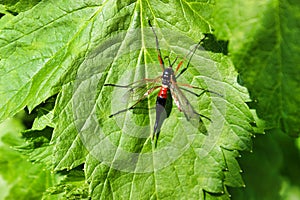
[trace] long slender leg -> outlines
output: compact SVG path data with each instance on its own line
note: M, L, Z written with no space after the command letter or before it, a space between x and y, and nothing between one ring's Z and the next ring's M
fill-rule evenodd
M185 86L183 87L181 87L179 88L192 94L193 94L198 97L202 95L202 94L206 92L215 94L221 97L222 97L224 96L214 91L210 90L195 86L189 84L179 83L178 82L176 83L180 86ZM196 93L185 88L184 87L186 87L194 89L202 90L203 91L199 94Z
M205 38L204 38L200 40L194 48L190 51L189 52L179 63L175 71L175 75L181 67L183 63L184 60L191 54L190 58L189 59L186 67L181 70L179 74L176 75L176 78L178 78L188 69L190 62L192 58L195 53L195 52L198 48L202 42Z
M156 44L156 48L158 55L158 59L160 63L160 65L163 71L165 69L164 62L162 58L162 55L160 49L157 35L154 29L151 24L150 20L148 20L149 25L151 28L155 36Z
M111 83L105 84L103 85L105 86L110 86L124 88L132 88L133 85L137 83L144 83L142 82L148 83L146 82L158 83L160 82L161 76L159 76L153 79L145 79L147 78L140 80L136 81L132 83L125 85L109 84Z
M178 56L176 56L176 57L172 63L171 66L173 66L177 60L178 58Z
M137 100L135 104L134 104L128 108L121 110L113 114L112 114L109 116L110 118L114 116L127 111L135 108L137 104L138 104L143 100L154 91L162 86L156 86L154 87L149 89L141 98Z
M194 110L193 112L197 115L201 117L205 118L211 122L213 121L208 117L199 113ZM201 119L200 118L200 120L201 120Z
M203 117L211 121L210 118L209 118L204 115L200 114L196 111L195 110L189 101L180 89L181 89L177 84L173 83L173 87L171 87L171 93L174 101L180 111L184 113L186 118L188 121L193 118L195 118L195 114L199 117ZM192 93L193 94L197 95L197 94L191 91L184 88L181 88L184 90ZM201 119L200 120L201 122Z
M169 56L165 56L164 58L165 59L163 60L168 59L169 66L171 66L171 62Z
M177 61L178 57L177 55L176 57L172 63L171 62L169 56L165 56L166 57L163 59L168 59L169 65L169 66L173 66L176 61Z

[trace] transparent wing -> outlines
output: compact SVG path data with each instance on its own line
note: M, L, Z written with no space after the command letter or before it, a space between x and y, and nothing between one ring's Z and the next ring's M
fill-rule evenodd
M178 84L171 84L170 90L171 90L172 97L179 110L183 112L185 115L188 121L193 118L199 118L199 114L197 114L197 113L192 106L188 100L177 85Z
M108 117L112 117L119 114L135 108L149 95L154 91L162 86L158 84L161 79L161 76L158 77L154 79L143 79L126 85L108 84L104 84L104 86L109 86L119 88L114 91L120 97L115 99L118 105L121 104L119 105L127 104L123 106L125 107L125 108L114 113ZM133 95L136 98L132 99ZM124 91L122 90L127 90L128 91Z
M193 107L189 101L183 93L178 86L176 81L172 80L171 79L171 84L170 88L172 96L173 99L179 110L183 112L187 120L191 122L195 127L199 127L198 128L201 132L206 133L207 131L205 127L201 118L202 117L206 118L206 119L210 120L209 118L196 112Z
M161 76L159 76L153 79L145 79L139 80L135 82L126 85L110 84L104 84L104 86L109 86L114 87L127 89L127 92L123 93L122 99L131 99L131 101L135 101L138 100L147 94L148 91L152 89L151 88L157 87L161 82Z
M157 86L161 83L161 76L158 77L154 79L143 79L135 82L131 84L127 85L128 90L124 95L125 97L123 98L127 98L129 97L134 101L138 100L144 96L147 95L146 93L153 88Z

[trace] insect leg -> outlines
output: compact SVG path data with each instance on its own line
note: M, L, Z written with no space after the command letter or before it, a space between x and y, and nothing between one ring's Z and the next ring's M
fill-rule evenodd
M188 121L194 118L194 119L199 117L203 117L211 121L210 118L207 117L195 111L195 110L191 104L181 90L181 86L180 88L176 81L172 80L171 79L171 83L172 83L170 88L173 99L179 110L183 112ZM197 95L197 94L191 91L186 89L187 88L182 88L183 90L188 91ZM193 87L195 86L192 86L188 85L188 86ZM196 87L194 88L198 88L198 89L200 88ZM201 122L201 118L200 119Z
M169 66L173 66L176 61L177 61L178 57L177 55L176 57L172 63L171 62L169 56L165 56L166 57L163 59L168 59L169 65Z
M133 88L136 86L132 86L135 84L140 83L144 84L143 83L147 84L145 83L150 82L151 82L155 83L160 81L161 76L159 76L153 79L145 79L139 80L129 84L125 85L109 84L111 83L105 84L103 85L106 86L110 86L124 88Z
M175 75L181 67L183 63L184 60L191 54L191 55L188 61L187 66L180 71L179 74L176 75L176 78L178 78L188 69L190 62L192 58L195 53L196 49L198 48L205 38L204 38L200 40L194 48L190 51L188 53L179 63L175 71Z
M198 97L202 95L202 94L206 92L218 95L218 96L222 97L224 96L214 91L210 90L195 86L187 84L181 83L179 83L177 82L178 85L183 86L185 86L183 87L181 87L179 88L190 93ZM199 94L196 94L198 93L192 91L185 88L184 87L186 87L194 89L202 90L203 91Z
M162 69L163 71L165 67L164 66L164 62L162 58L162 55L160 49L157 35L152 25L151 24L150 20L148 20L149 25L151 28L155 36L156 44L156 48L158 55L158 59L160 63L160 65Z
M211 122L213 121L208 117L199 113L194 110L194 112L193 110L194 114L199 115L197 116L205 118ZM202 122L201 118L200 119Z
M112 114L109 116L110 118L114 116L127 111L130 110L134 109L137 105L149 95L154 91L162 86L156 86L151 88L146 92L146 93L131 106L130 107L119 111L113 114Z

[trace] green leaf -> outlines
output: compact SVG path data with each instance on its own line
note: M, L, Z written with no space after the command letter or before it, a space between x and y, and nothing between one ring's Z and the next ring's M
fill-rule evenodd
M39 131L35 130L29 130L22 132L22 137L27 139L26 144L21 145L16 147L19 151L26 155L28 155L28 160L35 163L42 163L46 165L49 170L52 170L51 166L52 162L53 145L49 145L50 140L53 130L53 129L48 127L44 129Z
M91 2L87 3L82 2L74 4L70 7L68 2L60 1L54 2L49 1L40 3L28 11L20 14L9 21L9 23L5 23L0 27L2 40L0 40L0 72L1 76L0 83L0 120L13 115L26 106L31 110L37 105L58 91L52 91L53 86L57 84L64 73L70 69L72 62L78 54L84 52L88 45L88 40L89 36L81 37L82 32L88 33L91 25L88 21L97 11L97 6ZM15 80L8 84L7 80ZM46 16L45 12L53 14ZM65 10L60 8L65 6Z
M117 115L113 118L107 117L111 114L132 105L122 94L126 93L126 89L119 88L103 87L104 82L125 85L143 78L153 78L160 74L155 47L154 36L151 29L146 27L148 14L135 16L130 23L126 21L122 22L128 28L108 40L100 41L98 47L92 52L78 69L74 89L74 94L71 100L75 110L74 119L82 141L90 154L86 162L86 175L90 183L93 198L98 199L126 198L133 199L166 198L170 196L177 198L183 197L195 199L204 198L212 193L217 194L227 194L224 183L225 176L228 185L237 186L243 186L240 176L240 169L234 161L235 157L225 151L251 149L251 135L252 129L249 123L253 121L252 114L244 102L249 100L246 89L237 84L237 75L228 57L219 54L207 52L196 52L190 67L181 79L185 83L189 83L210 89L222 94L224 98L210 94L206 94L197 100L193 95L189 95L194 106L203 114L211 118L213 122L204 121L209 130L208 136L203 135L192 127L190 123L185 120L184 115L174 108L168 119L164 122L156 150L152 145L150 137L153 130L154 118L154 113L151 109L145 112L141 111L130 111ZM177 55L184 56L189 50L201 37L199 33L190 38L189 32L184 32L184 26L190 26L199 31L205 22L195 23L191 22L181 27L181 32L176 34L177 27L175 21L169 21L158 14L153 14L153 23L158 35L163 54L173 58ZM143 103L148 108L155 106L155 94ZM141 23L144 27L140 30L133 29L136 23ZM137 7L141 6L147 11L147 5L142 5L138 3ZM162 28L167 22L174 26ZM227 167L229 171L223 173ZM191 7L190 3L184 6ZM179 50L184 47L185 51Z
M84 172L80 169L75 169L68 172L63 172L65 175L61 182L53 187L48 188L47 192L44 193L43 198L44 199L50 199L48 200L57 199L74 199L72 198L79 199L88 199L88 186L85 180Z
M22 156L17 152L8 148L1 147L0 152L1 150L1 168L0 172L3 178L9 186L9 192L6 197L8 199L39 199L44 191L49 187L55 184L55 180L57 179L56 175L52 174L48 171L43 170L43 165L39 164L33 164L27 161L25 157ZM16 176L17 178L18 181L16 183Z
M6 12L3 13L12 13L10 14L16 15L21 12L23 12L30 9L42 0L33 0L29 1L23 0L2 0L1 3L3 5L4 5Z
M53 111L55 104L55 97L51 97L51 98L47 100L44 104L42 104L35 109L34 112L38 116L36 116L32 125L32 130L42 130L46 128L47 126L50 127L54 128L55 124L53 122L54 111Z
M133 101L123 98L122 93L127 93L125 88L106 87L103 83L124 84L144 78L154 78L162 74L157 57L154 35L148 24L150 19L158 36L163 58L168 55L172 61L178 55L178 60L185 56L204 36L212 33L210 21L214 5L195 1L189 2L173 1L169 2L155 1L148 2L120 1L106 1L102 4L92 1L70 2L62 1L42 1L29 10L0 23L0 36L6 40L0 40L0 75L0 120L12 115L27 106L30 111L58 92L52 118L52 112L43 113L41 118L36 120L33 129L39 129L24 132L36 144L45 144L49 141L44 140L46 126L54 127L50 147L45 150L34 145L28 148L36 148L33 158L49 164L49 151L53 154L52 165L56 171L73 169L84 164L86 178L89 184L90 196L95 199L129 198L136 199L178 198L207 199L230 199L226 186L243 186L238 165L235 159L238 151L252 149L251 137L254 131L250 124L255 122L251 112L245 102L250 101L247 89L237 84L237 74L229 57L222 54L219 43L209 38L203 42L208 49L199 48L194 55L188 69L177 81L211 90L222 95L206 92L198 98L190 92L185 93L195 110L212 120L202 119L208 133L204 135L191 123L186 120L184 114L178 111L175 104L170 115L165 121L162 126L157 148L153 146L150 137L154 127L155 112L152 108L155 104L156 92L140 104L144 109L125 112L110 119L111 114L132 105ZM81 180L78 184L71 184L70 191L86 187ZM188 58L182 64L187 67ZM6 80L15 80L8 84ZM45 152L38 158L38 153Z
M230 40L229 50L232 54L233 62L240 72L243 83L250 91L251 97L256 103L253 105L257 110L259 117L267 121L267 128L279 128L290 135L299 135L300 131L299 127L300 111L300 89L299 85L300 79L298 73L300 69L298 64L300 60L298 55L300 50L298 36L300 33L299 15L300 7L297 1L283 1L274 0L270 1L216 1L216 6L213 23L218 37Z
M45 165L41 164L33 164L28 161L28 157L13 149L9 147L4 144L0 145L0 166L1 192L0 199L39 199L46 190L49 187L53 186L59 180L59 176L56 175L45 169ZM24 142L17 134L20 129L22 129L20 122L15 119L13 119L6 121L0 125L1 129L0 135L1 137L1 141L6 143L7 141L12 145L24 145Z
M21 131L22 139L20 142L13 144L11 138L4 137L6 143L11 145L17 150L28 157L27 159L34 163L42 163L46 165L49 170L52 170L52 155L54 146L49 144L52 137L53 129L51 126L53 126L52 118L53 114L52 110L54 106L54 102L55 98L51 97L45 103L41 104L33 110L31 114L24 112L23 113L22 117L19 117L22 122L28 126L32 125L31 129L26 129L28 130ZM27 142L24 145L24 140Z
M68 84L63 87L61 92L59 96L58 95L58 100L54 114L55 118L54 120L56 125L54 131L52 138L51 143L54 147L53 158L52 164L56 171L67 169L68 170L76 167L79 165L84 163L87 152L85 147L82 143L81 139L77 131L74 121L73 113L74 111L71 100L73 92L73 84Z
M267 200L278 199L293 199L292 197L297 195L299 191L299 180L295 177L299 177L298 168L298 163L300 162L299 149L296 148L295 141L286 135L283 134L278 131L271 134L266 134L266 135L257 137L254 141L254 151L250 153L242 153L243 156L238 160L243 169L243 178L246 184L244 188L234 188L230 189L230 193L237 199L259 199L262 197ZM271 184L273 188L269 188Z

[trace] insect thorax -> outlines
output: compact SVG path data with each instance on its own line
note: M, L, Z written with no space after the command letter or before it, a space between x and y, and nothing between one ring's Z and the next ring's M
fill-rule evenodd
M169 88L171 84L171 76L173 80L175 77L173 69L171 67L167 67L169 68L164 69L162 77L162 85L164 85L168 87Z

